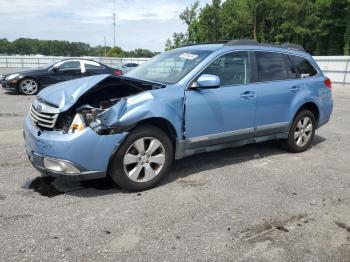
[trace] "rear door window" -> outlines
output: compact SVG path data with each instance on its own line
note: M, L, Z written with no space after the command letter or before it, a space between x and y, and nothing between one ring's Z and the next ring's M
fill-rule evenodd
M279 53L269 52L263 52L257 51L259 52L255 52L256 56L256 60L258 77L258 82L271 81L280 80L295 79L298 77L293 66L288 56L289 55Z
M317 74L317 71L306 58L295 56L291 56L297 69L299 73L301 78L304 78L313 76Z

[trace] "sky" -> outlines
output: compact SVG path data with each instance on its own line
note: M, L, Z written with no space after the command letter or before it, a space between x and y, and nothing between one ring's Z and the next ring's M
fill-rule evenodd
M62 40L86 42L93 46L100 45L104 45L104 36L108 45L113 46L113 21L112 16L114 8L114 0L0 0L0 38L6 38L11 41L21 37L42 39L45 40ZM169 0L115 0L116 16L116 45L121 47L125 50L132 50L136 48L142 48L149 49L153 51L164 51L165 40L172 37L173 32L185 32L186 26L179 20L178 16L184 9L196 0L177 0L173 1ZM202 6L211 0L200 0Z

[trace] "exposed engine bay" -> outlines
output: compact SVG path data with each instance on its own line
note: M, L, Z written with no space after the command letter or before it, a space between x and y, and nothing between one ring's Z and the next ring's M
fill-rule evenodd
M89 126L93 127L99 124L96 120L98 119L98 115L104 112L111 107L116 104L122 99L129 97L148 90L163 88L165 86L161 84L126 78L110 76L99 83L79 98L77 102L67 111L59 114L54 130L59 131L63 131L63 133L74 133L74 131Z

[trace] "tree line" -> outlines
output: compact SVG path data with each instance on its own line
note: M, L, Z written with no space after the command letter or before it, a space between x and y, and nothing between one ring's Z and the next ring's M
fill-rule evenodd
M154 52L147 49L140 49L140 48L130 51L126 51L119 47L99 46L93 47L86 43L80 42L74 42L54 40L42 40L26 38L21 38L17 39L12 42L5 38L0 40L0 54L4 54L9 55L13 54L26 55L35 55L37 54L49 56L73 56L75 57L86 56L131 57L152 57L158 53Z
M221 40L242 39L254 39L262 43L291 43L303 45L306 50L314 55L350 55L350 0L234 0L212 0L212 2L200 8L198 0L182 12L179 17L182 22L187 25L187 31L184 33L173 33L173 39L168 39L165 45L166 50L176 48L184 44L189 43L212 42Z

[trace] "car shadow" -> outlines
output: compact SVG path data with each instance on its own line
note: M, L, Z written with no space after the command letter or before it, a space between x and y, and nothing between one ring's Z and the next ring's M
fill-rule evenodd
M239 164L244 162L248 162L252 160L267 158L274 155L292 154L285 150L279 141L269 141L267 142L247 145L241 147L231 148L219 151L195 155L175 162L171 172L158 186L162 186L168 183L171 183L179 179L185 178L188 176L205 171L221 168L226 166ZM317 135L315 135L312 146L309 150L326 140L325 138Z
M14 90L5 90L4 94L9 95L15 95L19 96L22 95L18 92Z
M12 96L19 96L23 97L30 98L36 97L36 95L23 95L17 91L13 90L6 90L4 93L4 94Z
M263 143L246 145L247 146L226 149L218 151L200 154L188 157L174 162L171 172L155 187L161 187L195 174L205 171L209 171L231 165L236 165L244 162L248 162L257 159L261 159L276 155L291 154L282 148L278 141L271 141ZM32 189L44 196L51 197L62 194L66 194L78 197L94 197L118 193L129 194L141 194L126 191L120 188L109 179L98 179L80 182L77 182L64 179L58 179L39 177L26 184L25 188ZM315 147L327 140L323 137L315 135L312 147Z

